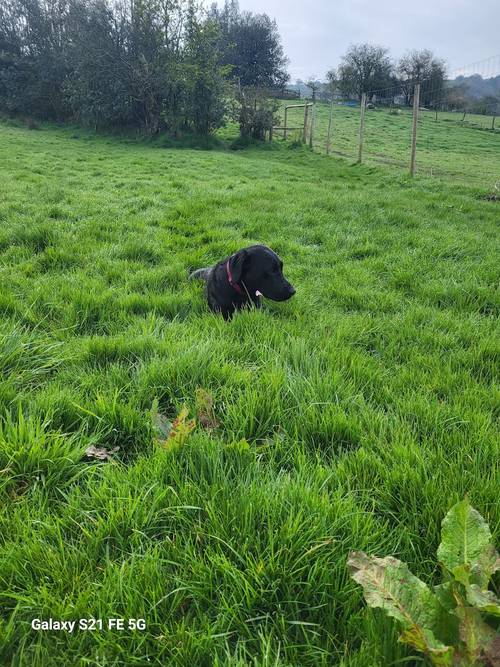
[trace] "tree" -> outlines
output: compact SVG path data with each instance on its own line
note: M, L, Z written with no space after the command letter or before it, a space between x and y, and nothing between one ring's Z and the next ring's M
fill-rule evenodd
M259 88L283 88L289 78L286 70L287 60L284 54L276 22L271 19L265 14L253 14L249 12L240 13L237 2L227 2L222 10L212 7L209 17L218 22L221 33L221 64L231 66L231 76L240 86Z
M317 80L314 76L310 76L306 82L306 86L311 90L311 99L313 103L316 101L318 93L322 86L321 82Z
M236 99L237 105L235 115L239 124L241 137L259 140L264 140L266 131L276 124L277 120L276 114L279 108L279 101L269 98L265 89L252 87L238 87L236 95Z
M69 16L68 31L70 42L67 52L69 71L63 85L64 94L73 117L78 122L98 129L102 127L132 125L136 122L135 109L136 103L131 86L131 78L132 66L123 45L128 38L128 25L124 16L114 16L105 2L99 0L86 6L74 2Z
M336 70L333 68L326 73L326 83L325 85L327 93L331 100L339 89L340 85L338 74Z
M138 124L152 135L163 129L168 129L174 134L184 126L187 130L192 120L186 117L185 111L187 91L183 89L182 71L186 37L190 19L195 9L190 0L133 0L128 21L128 35L125 47L124 59L129 72L130 89L134 102L134 114Z
M445 101L447 107L452 110L466 109L470 100L467 92L467 88L465 84L461 82L461 84L449 86L446 90L446 94Z
M218 48L219 29L217 24L211 20L200 22L194 14L191 18L187 33L185 64L183 68L186 96L189 101L187 109L187 116L192 119L195 131L203 135L207 135L222 124L227 111L225 74L227 69L219 64L219 53Z
M407 53L400 60L397 66L397 73L402 91L405 98L405 103L410 105L412 102L415 83L421 83L420 101L423 106L437 106L443 95L446 71L446 66L443 60L437 59L430 50L425 49L420 51L414 50Z
M351 45L346 53L342 58L338 71L341 93L346 96L355 96L360 100L363 93L387 87L391 84L392 67L387 48L366 44Z
M2 47L0 51L0 106L9 112L30 114L45 118L63 119L67 111L62 88L68 70L65 55L65 30L70 4L64 0L7 0L0 8L0 43Z
M174 135L185 130L208 134L224 123L228 98L228 77L235 76L241 89L251 88L260 90L283 85L287 78L283 50L275 22L265 15L241 14L236 0L227 1L222 11L214 7L207 13L196 0L1 0L0 5L0 111L34 116L45 119L70 120L97 128L121 126L137 127L150 134L167 131Z
M193 0L132 0L123 4L114 0L4 0L0 6L0 110L59 120L73 120L97 128L113 126L134 126L152 134L166 130L174 134L184 129L206 134L223 124L226 106L225 70L220 65L219 28L199 10Z
M472 113L480 114L485 115L495 115L500 113L500 96L489 95L485 95L479 99L471 101L470 109Z

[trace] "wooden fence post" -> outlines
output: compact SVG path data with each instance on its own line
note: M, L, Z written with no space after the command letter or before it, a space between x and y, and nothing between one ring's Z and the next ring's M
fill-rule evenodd
M495 121L496 115L494 112L492 119L492 125L491 129L494 130L495 128Z
M416 83L414 91L413 108L412 138L411 149L410 172L411 176L414 176L415 170L416 152L417 130L418 119L419 109L420 87L420 83Z
M332 126L333 108L333 100L332 100L330 105L328 126L326 144L326 152L327 156L330 152L331 144L331 130Z
M358 159L358 163L361 164L362 162L363 147L364 135L365 117L366 101L366 93L363 93L361 100L360 115L359 136Z
M303 137L303 143L305 144L307 140L307 133L308 113L308 105L307 101L305 105L304 116Z
M285 141L287 138L287 126L288 112L288 108L289 107L285 106L284 126L284 135L283 137Z
M310 133L309 138L309 148L312 149L313 147L313 139L315 122L316 108L316 104L314 103L312 104L311 115Z

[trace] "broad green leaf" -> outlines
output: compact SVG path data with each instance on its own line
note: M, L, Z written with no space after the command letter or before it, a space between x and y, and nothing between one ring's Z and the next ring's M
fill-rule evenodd
M399 641L410 645L429 656L433 665L437 667L452 667L455 652L453 647L444 645L438 641L430 630L419 630L414 627L403 631L398 640Z
M460 594L457 589L459 585L453 581L449 581L433 587L434 592L438 599L444 611L440 616L435 628L435 633L446 645L456 646L459 639L459 634L458 619L452 612L460 602Z
M434 587L434 592L442 606L448 611L453 611L457 605L457 602L454 594L452 581L447 581L443 584L440 584Z
M472 508L467 500L463 500L452 507L442 522L442 541L438 550L438 557L441 563L453 574L456 579L465 585L475 583L485 590L493 573L498 567L497 561L498 557L491 542L491 535L488 525L480 514Z
M471 569L471 565L467 563L461 565L454 568L452 572L453 578L458 582L466 586L470 585Z
M369 556L362 552L352 552L347 560L352 578L363 587L366 601L369 606L382 608L386 613L400 621L405 632L401 635L401 640L409 643L430 655L434 653L442 657L443 662L435 664L449 665L453 651L435 638L433 633L444 611L437 598L426 584L412 574L406 564L392 557L380 558Z
M433 587L435 593L443 608L450 612L457 606L457 602L455 596L454 597L453 583L450 581Z
M481 590L478 586L473 584L473 585L466 587L466 593L467 601L473 606L482 611L499 616L500 616L500 600L494 594L494 593L488 590Z
M495 647L495 643L497 636L496 632L487 624L482 619L478 610L471 607L458 606L454 613L458 616L460 623L460 639L464 644L467 657L470 663L474 665L485 655L491 654Z

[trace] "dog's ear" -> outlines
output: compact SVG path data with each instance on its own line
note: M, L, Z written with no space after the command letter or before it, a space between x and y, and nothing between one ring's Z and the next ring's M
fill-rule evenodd
M234 255L232 257L230 261L230 267L232 275L233 282L238 283L242 278L245 269L248 264L249 258L249 253L244 249L239 251Z

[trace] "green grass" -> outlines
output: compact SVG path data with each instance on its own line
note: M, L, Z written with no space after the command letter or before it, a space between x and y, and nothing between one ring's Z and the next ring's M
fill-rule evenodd
M346 557L352 548L402 558L419 577L438 580L435 558L443 515L465 493L499 537L498 339L498 202L482 200L485 190L420 179L373 167L361 167L278 144L239 152L163 148L51 127L34 131L4 124L0 128L0 663L16 665L211 665L383 667L414 663L389 620L364 606L361 591L346 574ZM289 302L237 315L229 324L208 312L200 285L187 282L187 272L257 241L278 251L298 294ZM150 418L153 402L171 420L185 404L196 417L196 393L201 387L213 397L217 428L209 430L199 425L182 448L170 452L156 444ZM82 618L146 618L147 631L37 632L29 627L33 618L66 620ZM82 454L90 444L120 448L114 463L87 463Z
M468 114L462 123L463 113L439 112L437 122L433 111L420 111L417 140L417 168L420 175L493 188L500 183L500 123L497 118L496 129L492 131L492 117ZM395 167L400 171L409 169L412 126L412 111L402 108L396 116L387 107L366 110L363 159L368 164L375 164ZM334 105L331 141L331 154L344 156L354 160L358 157L359 109ZM314 146L315 150L325 153L329 116L329 104L319 103L317 107ZM294 127L303 124L303 109L291 109L288 113L288 125ZM301 132L291 132L291 138L300 136ZM283 102L283 106L297 102Z

